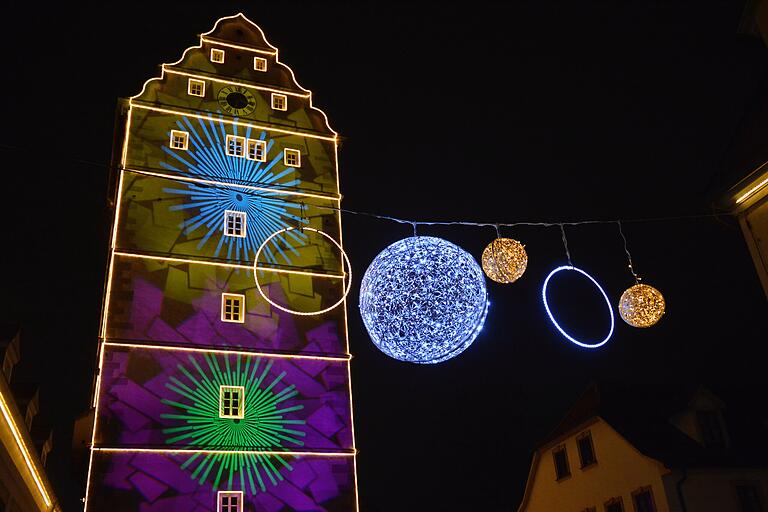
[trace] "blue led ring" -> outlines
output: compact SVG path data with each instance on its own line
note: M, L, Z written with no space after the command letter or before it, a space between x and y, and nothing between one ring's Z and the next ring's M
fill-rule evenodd
M604 290L594 278L583 270L573 266L560 266L551 271L544 282L542 290L542 297L546 311L551 321L562 335L575 344L585 348L597 348L605 344L609 340L613 333L614 329L614 315L610 301ZM551 311L547 299L547 290L548 284L553 275L564 270L575 271L587 277L601 293L606 303L610 316L610 330L606 337L600 342L591 344L580 341L570 335L559 325Z

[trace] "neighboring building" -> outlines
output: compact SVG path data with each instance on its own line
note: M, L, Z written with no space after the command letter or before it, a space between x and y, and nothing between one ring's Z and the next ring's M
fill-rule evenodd
M90 449L85 505L88 512L183 511L203 512L294 511L356 512L357 500L345 299L350 273L341 248L340 198L337 165L338 135L330 128L324 113L313 106L312 92L302 88L258 27L242 15L223 18L176 62L162 65L160 77L148 80L139 94L122 102L118 114L114 169L115 207L93 398L94 415L84 414L76 424L75 446L81 446L82 433L93 425L86 447Z
M39 394L37 385L13 382L14 367L20 360L20 330L18 326L0 325L0 358L2 362L2 374L0 384L0 511L9 512L60 511L57 500L45 473L45 467L48 454L52 447L52 432L35 420L39 409Z
M768 453L765 449L766 431L757 433L743 426L731 431L723 402L704 387L680 395L679 399L667 399L664 393L641 396L626 390L609 389L592 385L577 401L559 425L535 451L522 503L518 512L760 512L768 509Z

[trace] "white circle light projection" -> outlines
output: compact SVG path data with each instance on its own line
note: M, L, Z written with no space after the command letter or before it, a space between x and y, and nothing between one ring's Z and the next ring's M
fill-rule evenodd
M481 268L471 255L456 245L441 238L426 236L413 236L393 243L376 256L366 271L361 283L359 307L364 324L374 344L387 355L398 360L415 363L428 364L443 362L458 355L471 345L480 332L488 310L488 301L484 276Z

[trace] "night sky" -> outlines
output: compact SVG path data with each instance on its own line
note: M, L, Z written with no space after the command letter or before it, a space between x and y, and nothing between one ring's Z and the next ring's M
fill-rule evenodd
M83 492L72 473L70 451L73 420L88 407L94 365L111 214L106 197L116 98L136 94L162 63L174 61L222 16L242 12L259 25L341 136L340 166L343 207L419 220L468 220L498 222L652 218L713 213L714 177L731 171L732 147L766 72L766 51L758 40L737 33L740 2L668 4L536 3L526 6L464 4L417 9L387 4L318 6L282 2L217 5L155 2L146 6L94 7L25 5L3 15L3 120L1 127L3 249L0 253L0 321L22 323L22 359L16 377L41 382L42 417L56 429L48 473L66 510L77 510ZM558 228L518 227L501 232L524 242L531 262L521 281L509 287L488 282L492 304L485 328L472 347L456 359L436 366L409 365L385 357L370 342L357 311L357 286L368 264L386 245L411 234L410 227L359 216L343 216L344 240L356 274L349 319L361 507L363 511L514 511L521 499L532 451L591 380L673 390L686 384L703 382L734 404L762 400L768 388L764 374L766 301L738 226L731 217L628 223L624 226L637 271L666 296L668 312L656 328L636 331L620 321L611 342L599 351L583 351L558 335L546 317L539 295L546 273L566 261ZM594 274L614 302L632 282L616 224L567 227L572 263ZM588 286L564 277L555 293L564 322L583 335L599 336L606 328L607 314ZM495 234L491 227L420 227L420 233L444 237L478 256Z

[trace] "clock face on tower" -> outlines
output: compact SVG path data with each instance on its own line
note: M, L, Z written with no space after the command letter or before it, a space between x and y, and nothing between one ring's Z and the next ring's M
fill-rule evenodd
M237 86L226 86L219 91L217 97L219 103L223 111L232 115L243 116L248 115L253 112L256 106L256 100L252 92L243 87Z

